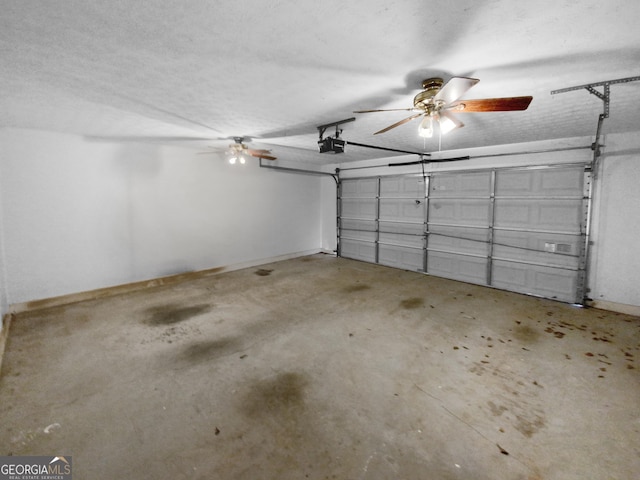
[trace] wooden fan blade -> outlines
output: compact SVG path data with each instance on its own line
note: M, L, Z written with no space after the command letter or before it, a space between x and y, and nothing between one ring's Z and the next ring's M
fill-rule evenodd
M269 160L276 160L277 157L271 155L271 151L270 150L262 149L248 149L244 152L248 153L251 156L257 158L261 158Z
M261 149L249 149L247 150L251 155L255 156L256 155L269 155L271 152L271 150Z
M424 113L420 112L397 122L381 130L374 133L374 135L384 133L394 128L404 124L412 120L413 119L423 115L423 114Z
M379 109L367 110L353 111L353 113L368 113L381 112L402 111L413 111L416 109L414 108L402 108L400 109Z
M248 152L252 157L259 158L269 160L275 160L278 158L277 157L267 154L254 151L250 151Z
M452 77L438 92L434 97L434 100L442 100L446 105L457 100L471 88L479 82L479 79L464 77Z
M471 100L464 100L456 102L446 108L460 113L465 112L480 112L503 111L519 111L527 109L532 100L532 96L522 96L520 97L510 97L483 99Z

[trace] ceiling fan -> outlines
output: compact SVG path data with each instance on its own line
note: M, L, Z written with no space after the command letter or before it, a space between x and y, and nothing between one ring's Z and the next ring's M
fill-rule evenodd
M360 110L353 113L363 113L397 111L410 111L416 113L373 134L381 134L419 117L423 117L418 130L419 135L428 139L433 136L435 123L439 124L441 134L445 134L453 130L465 126L452 113L508 111L526 110L532 100L531 96L494 98L470 100L459 100L469 89L478 83L479 79L464 77L452 77L446 84L441 77L427 78L422 83L423 90L414 97L412 108L394 109Z
M229 144L228 149L224 152L230 164L234 164L237 162L244 164L249 156L262 159L271 160L275 160L278 158L270 154L271 150L261 149L251 149L244 143L245 139L244 137L232 137L235 143ZM210 152L200 152L203 153L212 153Z

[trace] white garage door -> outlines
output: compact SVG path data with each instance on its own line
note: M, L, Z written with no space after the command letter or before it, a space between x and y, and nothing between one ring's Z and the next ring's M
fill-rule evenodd
M476 171L433 173L422 176L411 175L341 180L339 200L339 255L346 257L508 290L551 298L571 303L583 303L588 198L590 177L583 164L508 168Z

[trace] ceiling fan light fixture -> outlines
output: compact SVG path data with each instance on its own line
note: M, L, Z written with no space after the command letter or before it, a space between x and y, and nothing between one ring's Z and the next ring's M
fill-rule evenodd
M230 144L226 150L219 150L215 149L212 153L224 153L224 158L229 164L233 165L238 163L245 164L252 157L267 160L275 160L278 158L271 154L271 150L261 149L253 149L242 143L243 137L233 137L235 142L234 144ZM201 153L210 153L208 152L198 152Z
M424 138L432 138L434 130L433 123L433 117L430 115L425 115L419 126L418 131L419 135Z

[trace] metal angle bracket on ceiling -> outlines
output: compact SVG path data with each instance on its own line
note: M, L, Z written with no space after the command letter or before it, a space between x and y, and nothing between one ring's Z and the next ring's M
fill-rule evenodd
M336 127L336 135L339 136L339 131L338 129L339 125L346 123L352 122L356 120L354 116L350 118L346 119L319 126L317 128L319 132L319 139L322 140L325 132L327 128L334 126Z
M602 123L605 118L609 118L610 106L610 85L623 83L627 83L635 81L640 81L640 76L634 76L625 78L594 83L559 89L551 91L551 95L573 91L585 88L590 93L600 98L603 102L603 113L599 115L599 117L595 141L592 146L595 158L600 157L600 148L599 139L601 132ZM603 92L598 91L593 87L599 87L603 86Z
M560 93L564 93L570 91L578 90L583 88L599 98L604 102L604 113L603 111L604 118L609 118L610 88L611 84L627 83L640 80L640 76L634 76L625 78L588 84L550 91L552 95ZM593 88L599 86L603 86L604 93L598 91Z

